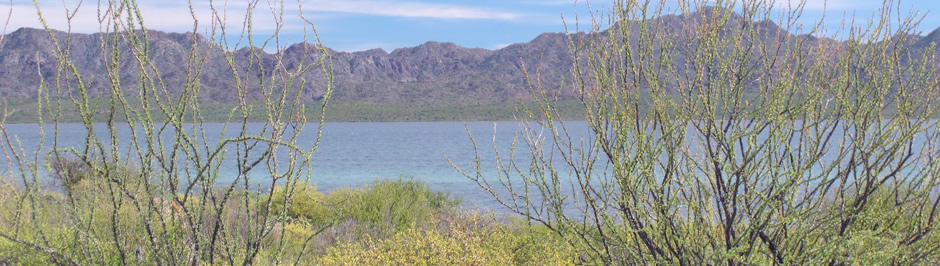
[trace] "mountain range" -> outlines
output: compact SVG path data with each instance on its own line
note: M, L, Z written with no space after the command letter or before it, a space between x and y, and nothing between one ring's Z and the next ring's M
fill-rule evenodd
M334 99L421 106L430 105L474 105L513 102L529 97L531 90L524 71L532 75L538 70L542 86L558 93L560 99L575 99L578 93L571 87L563 85L562 80L569 78L574 59L569 53L569 43L585 36L583 32L571 39L566 33L543 33L529 42L513 44L497 50L461 47L455 44L430 41L415 47L400 48L390 52L379 49L356 52L345 52L328 49L331 55L334 79ZM203 36L189 33L168 33L149 30L150 56L168 89L181 88L188 82L187 68L193 43L199 43L202 54L206 55L200 81L200 99L218 102L235 102L235 80L223 48L206 40ZM54 54L56 48L46 30L27 28L21 28L3 36L0 47L0 97L15 98L34 98L41 79L49 83L55 80L57 64ZM112 35L67 33L52 31L61 44L69 37L69 56L78 67L84 82L93 94L107 91L109 83L103 58L102 40ZM302 94L303 99L316 100L323 96L325 89L321 84L325 77L316 71L310 71L304 77L309 85L303 85ZM302 43L289 46L283 51L284 65L289 67L298 64L311 44ZM911 36L914 49L927 49L933 43L940 43L940 27L925 36ZM774 33L783 30L771 21L750 23L762 28L763 38L787 38L797 36L786 32L780 36ZM124 84L136 84L134 63L125 57L120 75ZM679 25L693 22L695 14L685 15L669 15L658 18L668 25ZM249 69L244 81L248 84L259 83L260 71L240 63L239 69ZM241 48L230 53L239 62L247 62L253 48ZM262 57L254 61L269 68L276 55L261 52ZM809 41L839 43L837 40L805 36Z

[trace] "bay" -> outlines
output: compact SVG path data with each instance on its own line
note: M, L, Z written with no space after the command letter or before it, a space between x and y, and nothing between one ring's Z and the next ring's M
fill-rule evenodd
M462 198L466 207L498 210L502 209L489 193L455 169L448 159L470 174L474 173L473 165L477 157L470 134L476 139L482 173L491 179L496 176L495 157L497 149L507 161L514 138L521 135L519 122L328 122L323 125L322 139L313 156L310 182L316 184L322 192L344 187L357 187L382 179L414 179L427 183L433 190L450 192ZM54 139L58 148L73 147L79 149L84 148L86 130L83 124L59 124L57 132L53 125L44 125L42 132L36 124L12 124L4 126L15 146L21 146L29 159L38 151L41 158L52 149ZM231 183L238 174L234 164L234 147L225 147L230 154L220 167L218 183L222 184ZM225 125L220 123L205 123L200 131L206 136L206 143L211 147L215 147ZM304 149L312 148L316 140L317 124L308 124L296 143ZM575 138L586 137L589 131L586 124L582 122L566 122L566 126ZM131 138L129 125L116 126L121 145L126 145ZM521 140L514 157L520 159L530 159L530 151ZM95 124L95 133L100 140L110 137L105 124ZM249 133L259 133L265 126L261 123L250 123L245 125ZM234 136L241 124L229 124L225 136ZM0 166L6 174L12 171L7 163ZM265 179L256 177L252 180L266 186ZM172 145L173 139L163 139L165 145ZM132 147L124 146L121 151L127 152ZM55 181L47 179L43 183L50 183Z
M422 181L435 190L446 191L461 197L468 208L484 208L500 211L506 211L488 192L456 170L448 159L470 174L476 174L473 165L479 155L481 174L494 183L498 175L495 156L498 150L504 161L508 160L514 138L519 142L513 157L522 168L531 157L530 149L521 141L522 131L518 122L330 122L323 125L322 138L318 149L314 152L311 165L310 182L316 184L322 192L345 187L358 187L378 180L403 178ZM42 159L50 150L55 140L59 148L67 147L84 148L86 127L81 124L70 124L46 125L41 129L35 124L10 124L3 127L13 146L23 147L21 154L27 160ZM200 132L207 147L213 149L219 145L220 139L235 136L242 124L205 123L198 127L189 126L186 130ZM843 131L843 127L836 127L833 132L835 137L825 150L819 164L813 166L807 177L820 175L823 165L844 163L836 156L840 146L849 144L853 131ZM223 146L228 154L220 166L217 184L230 184L238 175L234 158L234 146ZM572 140L590 139L592 135L584 121L564 122ZM920 152L935 153L927 135L935 135L934 120L929 128L914 138L912 145ZM689 159L696 160L702 158L704 140L697 134L686 135ZM302 149L313 148L317 135L317 124L308 124L296 142ZM117 126L116 135L123 151L129 153L131 128L125 124ZM8 163L0 164L4 178L13 178L16 168L9 164L10 153L6 153ZM261 123L244 124L247 133L257 134L264 130L265 125ZM105 124L95 124L95 133L100 140L110 137ZM930 162L921 161L901 171L906 175L930 165ZM252 181L263 187L270 185L270 178L257 174L252 176ZM173 129L166 128L162 142L171 146L176 141L168 138ZM755 139L756 143L763 143L768 132L762 131ZM794 147L800 144L790 140L775 144ZM541 136L550 145L550 132L542 132ZM562 157L552 157L553 163L562 164ZM55 181L47 178L43 182L48 184ZM476 140L476 151L470 135ZM688 132L695 133L691 124ZM770 152L781 152L771 148Z

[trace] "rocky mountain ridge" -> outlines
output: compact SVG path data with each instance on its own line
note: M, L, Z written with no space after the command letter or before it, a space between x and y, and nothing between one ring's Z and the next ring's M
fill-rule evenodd
M543 33L529 42L515 44L496 50L461 47L452 43L428 42L418 46L396 49L390 53L380 49L355 52L331 51L335 89L334 99L414 105L468 105L513 102L529 97L531 90L526 78L524 68L532 75L539 69L542 87L557 91L561 99L575 99L578 93L570 86L561 85L561 80L570 78L573 61L568 48L570 41L586 37L583 32L572 38L563 33ZM226 59L226 51L197 35L195 41L192 33L169 33L150 31L150 55L170 93L176 92L187 84L195 84L187 74L192 61L190 50L194 43L198 44L199 59L203 68L199 82L201 99L219 102L230 102L236 100L234 90L237 81ZM54 54L56 48L45 30L21 28L4 36L0 50L0 97L30 98L36 96L36 91L42 79L49 83L55 80L57 64ZM54 31L55 36L62 44L69 35L69 56L80 68L85 85L94 93L106 93L109 84L103 58L106 54L101 45L103 39L114 35L90 34L70 34ZM325 90L321 85L324 77L311 70L304 78L307 82L302 89L304 99L315 100L321 98ZM312 44L294 44L283 51L284 65L290 68L314 55L304 53ZM788 38L796 36L786 32L769 20L750 24L760 28L761 38ZM262 53L260 58L249 60L252 48L242 48L228 54L242 62L254 62L261 65L272 65L275 55ZM925 36L912 36L914 49L937 48L931 44L940 42L940 28ZM123 87L136 86L135 67L125 54L122 63L128 63L121 72ZM236 69L245 71L241 81L245 84L257 84L262 71L240 62ZM670 15L659 18L666 25L680 30L682 23L694 23L695 16ZM839 42L834 40L804 36L812 42Z

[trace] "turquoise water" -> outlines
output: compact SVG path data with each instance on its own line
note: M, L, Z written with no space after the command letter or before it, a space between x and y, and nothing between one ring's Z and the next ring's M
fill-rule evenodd
M402 122L398 123L327 123L324 127L322 146L315 152L313 163L313 179L321 187L327 189L351 185L356 186L382 178L412 177L427 183L434 189L449 191L461 196L471 206L499 209L491 195L460 173L449 163L448 158L462 169L472 174L475 154L468 130L476 140L479 149L483 173L490 178L495 178L496 174L494 144L494 135L501 154L507 157L513 139L520 132L518 122L476 122L472 123L452 122ZM569 122L571 130L585 136L588 131L585 122ZM515 158L526 159L530 157L528 148L521 144L516 150Z
M436 190L448 191L462 197L467 207L506 211L488 192L460 173L448 162L448 158L467 173L475 174L473 167L476 157L468 131L476 140L482 166L481 173L502 193L506 192L498 185L494 145L506 161L514 138L523 135L518 122L370 122L366 123L325 123L319 148L314 152L309 180L323 190L359 186L381 179L411 178L425 182ZM41 160L57 140L57 146L83 148L86 129L81 124L63 124L58 127L58 138L53 138L54 126L44 126L45 141L39 150L41 135L38 125L5 125L6 132L14 145L23 147L24 160ZM806 174L806 178L818 178L824 165L843 166L846 162L836 156L839 148L848 145L853 134L840 126L834 129L833 136L816 165ZM218 184L229 184L239 176L234 159L237 154L234 145L221 146L227 153L218 170ZM187 132L199 132L197 140L210 149L219 147L223 125L209 123L194 131L192 127L187 128ZM935 141L928 141L928 135L938 139L932 126L925 133L917 136L911 144L917 154L926 153L928 158L937 154ZM707 144L698 134L687 134L687 154L683 158L700 163L705 157L702 147ZM591 134L585 122L565 122L572 140L590 139ZM132 155L130 128L126 125L118 126L117 135L124 156ZM316 124L310 124L298 138L297 144L304 149L312 148L316 139ZM530 152L520 138L514 157L521 168L528 167ZM271 185L270 176L262 169L249 173L254 187ZM930 167L933 163L924 158L901 170L902 176ZM5 179L15 175L16 168L5 162L0 168ZM99 124L94 127L99 139L107 139L109 135L105 125ZM168 146L175 145L176 141L168 137L174 128L165 128L162 144ZM245 124L248 133L257 133L264 130L264 124ZM227 136L231 137L243 125L233 124L227 128ZM779 154L772 158L783 158L788 155L779 151L779 147L762 150ZM570 181L561 180L562 191L570 191ZM550 143L550 132L534 132ZM766 137L766 131L754 137L756 142L762 143ZM551 159L557 165L564 163L559 155ZM800 146L792 139L788 145L785 141L776 145ZM54 181L47 177L43 182L48 185ZM282 162L287 158L281 153ZM208 153L204 148L200 154ZM563 172L566 167L558 167ZM704 176L706 172L697 172ZM690 125L689 131L694 132Z
M365 123L326 123L323 128L323 136L319 147L314 153L312 165L311 182L316 183L321 190L330 190L347 186L359 186L380 179L396 179L401 176L423 181L436 190L445 190L462 197L467 207L477 207L501 209L487 192L461 174L448 162L447 157L461 168L473 173L472 165L476 156L467 129L477 140L483 172L488 178L495 178L496 173L493 144L494 137L499 151L507 157L514 137L519 135L520 127L517 122L369 122ZM23 149L33 159L42 138L37 125L5 125L8 134L22 145ZM86 129L80 124L61 124L58 129L57 146L83 148ZM238 172L234 165L235 147L230 145L224 147L228 154L220 169L218 182L223 184L232 182ZM203 126L208 147L217 147L223 124L208 123ZM297 142L302 148L310 149L316 139L316 124L309 124ZM129 152L130 128L126 125L118 126L118 135L123 153ZM43 130L46 135L40 154L44 154L50 150L53 144L54 127L48 124ZM586 136L588 132L585 122L567 122L569 129L576 137ZM95 131L99 139L107 139L109 135L104 124L96 124ZM528 148L521 144L514 157L524 159L529 158ZM249 132L259 132L265 125L259 123L245 125ZM264 186L271 182L261 175L255 175L252 180ZM227 135L232 136L242 125L234 124L229 126ZM175 145L175 140L164 138L163 145ZM2 168L9 169L5 163Z

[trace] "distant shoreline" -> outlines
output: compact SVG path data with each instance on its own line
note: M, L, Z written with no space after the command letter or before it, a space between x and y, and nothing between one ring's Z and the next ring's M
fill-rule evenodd
M350 101L332 101L327 104L325 122L459 122L482 121L518 121L525 115L521 103L502 103L479 105L456 105L448 106L442 105L416 106L412 105ZM9 99L1 106L10 113L2 124L38 124L38 106L35 99ZM204 122L226 122L236 105L229 103L207 103L201 105L200 119ZM554 102L561 120L585 120L585 110L580 101L569 100ZM59 123L82 123L78 113L69 103L63 103L63 110L60 114ZM318 122L320 117L320 102L304 103L304 114L307 122ZM254 103L255 109L246 122L265 122L263 103ZM51 106L45 106L43 124L53 124ZM100 112L91 119L96 123L104 123L108 121L107 112ZM156 122L162 122L167 120L158 112L151 110ZM229 122L240 122L245 121L240 113L236 113ZM127 122L123 117L114 117L116 122ZM526 103L531 109L536 109L534 103ZM290 112L283 112L285 121ZM108 108L104 106L98 109L106 110ZM185 120L193 121L191 116Z

